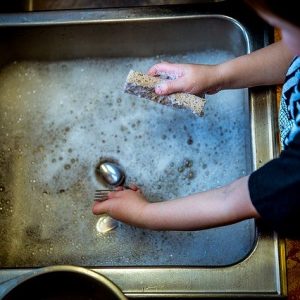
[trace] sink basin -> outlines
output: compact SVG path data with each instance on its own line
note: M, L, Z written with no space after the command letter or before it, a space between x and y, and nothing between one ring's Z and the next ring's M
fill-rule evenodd
M284 293L282 266L279 258L283 248L277 236L250 220L224 227L192 232L162 232L139 229L120 223L117 228L105 234L97 232L98 216L91 215L91 207L94 190L103 187L94 170L101 159L116 160L126 172L128 182L134 182L141 186L149 201L164 201L223 185L248 173L271 158L274 154L272 93L269 89L224 91L208 97L204 117L200 118L187 111L175 109L122 93L125 78L130 69L144 72L155 63L162 60L181 62L215 64L250 52L260 45L238 21L228 16L220 15L174 12L170 10L144 8L100 11L53 12L1 15L0 128L1 143L0 150L0 233L0 278L3 282L42 266L71 264L90 268L104 274L118 284L128 296L200 295L209 292L250 294L255 292L279 295ZM240 282L245 273L255 276L250 281ZM267 276L268 280L263 282L259 276Z

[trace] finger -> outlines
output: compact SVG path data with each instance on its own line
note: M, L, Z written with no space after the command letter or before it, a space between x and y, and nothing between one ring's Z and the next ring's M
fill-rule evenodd
M172 77L175 78L181 77L183 74L182 66L178 64L175 64L166 62L162 62L162 63L157 64L150 68L148 72L148 75L152 76L156 76L163 75L161 74L167 75L172 78Z
M112 191L107 194L108 199L118 198L120 196L120 192L124 191L122 190L115 190L117 191Z
M143 195L143 193L141 189L136 185L134 184L130 184L131 189L137 193Z
M171 94L177 92L184 92L186 87L186 86L183 79L181 78L173 80L166 80L159 83L159 84L155 86L155 92L160 95L166 95Z
M124 192L127 190L123 189L122 190L110 192L108 194L108 199L119 198L124 196Z
M124 190L124 187L123 186L119 186L115 188L115 191L120 191Z
M137 185L131 183L129 186L131 190L136 191L140 190L139 189Z
M147 73L148 75L153 76L159 76L160 73L163 68L164 70L164 64L169 64L166 62L161 62L163 63L156 64L149 69Z
M92 210L93 214L97 215L105 213L108 211L108 201L105 201L101 202L94 202L93 207L92 205Z
M218 93L221 89L220 88L217 88L213 89L206 91L206 94L211 95Z

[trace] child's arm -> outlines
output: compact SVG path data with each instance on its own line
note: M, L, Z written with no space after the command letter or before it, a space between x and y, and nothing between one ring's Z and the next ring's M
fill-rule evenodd
M158 94L168 94L176 92L185 92L193 94L206 94L214 93L221 90L228 89L243 88L264 85L268 85L279 84L283 82L288 68L293 56L285 45L280 41L271 45L253 52L247 55L242 56L217 65L173 64L164 62L153 66L147 73L153 76L166 73L171 75L176 80L167 80L155 89Z
M106 213L116 219L135 226L158 230L194 230L224 225L237 222L241 220L254 217L257 218L259 215L252 204L248 190L248 176L236 180L230 184L223 187L185 197L179 199L153 203L149 203L137 188L133 190L125 190L109 193L109 200L100 203L96 201L93 207L93 214L99 214Z

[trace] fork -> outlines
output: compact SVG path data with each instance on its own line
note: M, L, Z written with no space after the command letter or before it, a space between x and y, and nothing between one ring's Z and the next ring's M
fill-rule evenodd
M94 201L95 201L99 202L104 201L108 199L108 193L116 190L112 189L103 189L101 190L96 190L94 196Z
M113 191L117 191L114 189L98 189L100 190L96 190L94 196L94 201L101 202L107 200L108 200L108 193ZM121 186L126 189L130 189L130 187L126 186Z

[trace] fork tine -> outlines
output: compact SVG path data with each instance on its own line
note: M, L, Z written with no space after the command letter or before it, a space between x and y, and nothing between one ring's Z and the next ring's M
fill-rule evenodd
M94 201L98 201L99 202L104 201L108 199L108 193L111 191L105 190L96 190L95 194L94 195Z
M108 195L107 194L104 194L100 195L94 195L94 198L108 198Z
M109 199L107 197L105 198L94 198L94 201L99 202L105 201Z
M95 194L100 195L106 195L111 192L103 191L97 191L99 192L95 192Z
M94 198L95 201L103 201L108 199L108 196L106 195L95 195Z
M106 195L96 196L95 194L94 199L108 199L108 196Z

